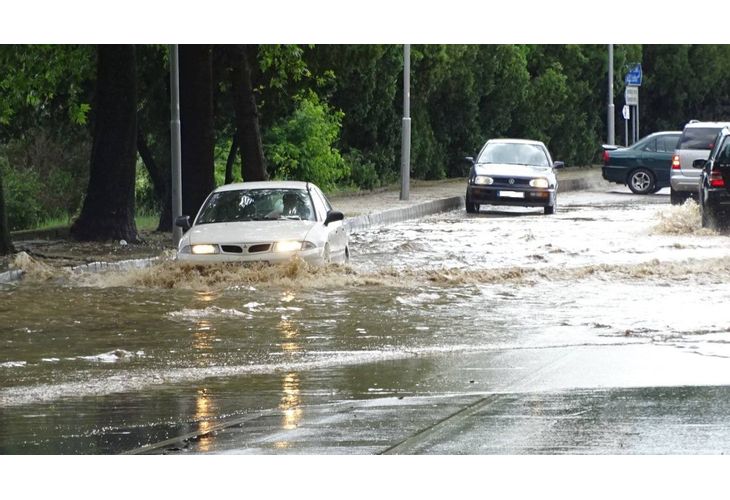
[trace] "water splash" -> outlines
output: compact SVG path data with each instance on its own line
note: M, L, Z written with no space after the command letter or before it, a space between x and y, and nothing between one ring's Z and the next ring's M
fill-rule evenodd
M34 258L26 252L20 252L13 256L10 268L24 271L24 280L29 281L46 281L57 277L61 274L66 274L67 270L60 270L44 263Z
M717 234L715 231L707 228L702 228L701 223L700 207L696 201L692 199L688 199L684 204L667 207L667 209L660 211L656 216L658 222L652 232L653 234L674 235L690 235L709 236Z

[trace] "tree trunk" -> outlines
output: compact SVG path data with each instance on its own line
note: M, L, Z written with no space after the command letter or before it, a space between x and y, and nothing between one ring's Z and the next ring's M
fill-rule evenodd
M136 115L137 111L135 47L131 45L99 45L97 51L97 88L89 183L81 214L71 227L71 237L81 241L125 240L129 242L138 242L138 237L134 217L134 199L136 156Z
M171 173L168 168L164 170L160 169L148 144L144 134L138 126L137 143L137 149L150 177L153 187L155 198L161 209L160 220L156 231L172 231L171 184Z
M10 238L10 233L7 222L7 215L5 210L4 189L3 190L2 175L0 171L0 255L7 255L15 251Z
M214 171L214 139L212 57L211 45L179 45L180 71L180 91L182 174L183 214L194 217L207 196L215 188Z
M238 151L238 132L236 132L233 137L231 147L227 159L225 177L225 184L229 184L233 182L233 167L235 160L236 155Z
M234 93L234 106L242 160L241 173L244 181L259 181L268 179L263 151L259 121L259 116L252 83L252 65L256 63L255 55L257 51L257 46L244 46L236 45L231 48L232 74L232 82Z

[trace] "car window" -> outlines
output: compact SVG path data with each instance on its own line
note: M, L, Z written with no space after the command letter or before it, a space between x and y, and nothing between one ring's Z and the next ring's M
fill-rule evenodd
M645 142L641 148L644 151L652 152L656 152L657 150L657 139L655 138L650 138Z
M222 191L214 193L208 198L195 223L199 224L246 221L287 219L302 220L315 220L314 212L310 198L305 190L293 189L256 189L254 190L238 190Z
M478 163L490 163L515 164L541 166L551 166L544 150L541 146L532 144L510 143L492 143L486 145L482 151L478 159Z
M714 142L720 129L717 127L709 128L689 127L684 129L680 142L679 149L686 150L711 150L714 145Z
M719 152L717 155L717 162L720 164L730 164L730 140L726 137L724 141L720 147Z
M325 220L326 216L328 210L323 200L321 195L318 190L312 188L311 192L315 208L317 212L319 220Z
M656 149L657 152L669 153L673 153L677 148L679 141L679 136L675 135L665 135L657 138Z

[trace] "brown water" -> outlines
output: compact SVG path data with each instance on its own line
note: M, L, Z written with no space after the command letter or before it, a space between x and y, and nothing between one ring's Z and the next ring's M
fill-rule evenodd
M275 408L286 409L292 426L305 405L397 393L402 383L374 385L371 374L386 368L401 377L426 379L437 375L439 355L485 350L627 343L648 343L686 348L701 354L728 356L728 326L713 312L718 303L730 303L730 262L727 235L696 231L698 217L689 205L680 208L645 205L582 205L580 199L553 218L516 212L490 212L468 217L460 211L377 229L354 236L352 265L313 268L298 260L282 266L194 266L165 261L146 269L95 274L66 272L22 256L16 264L27 272L25 281L0 288L0 453L106 453L122 451L192 430L200 431L232 416ZM405 360L418 360L419 369L408 374L397 368ZM717 298L710 304L697 293L698 287Z

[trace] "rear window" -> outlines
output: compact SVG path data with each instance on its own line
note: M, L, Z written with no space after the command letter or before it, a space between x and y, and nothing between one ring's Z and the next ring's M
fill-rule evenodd
M708 150L712 149L720 128L686 128L683 132L678 149L687 150Z

